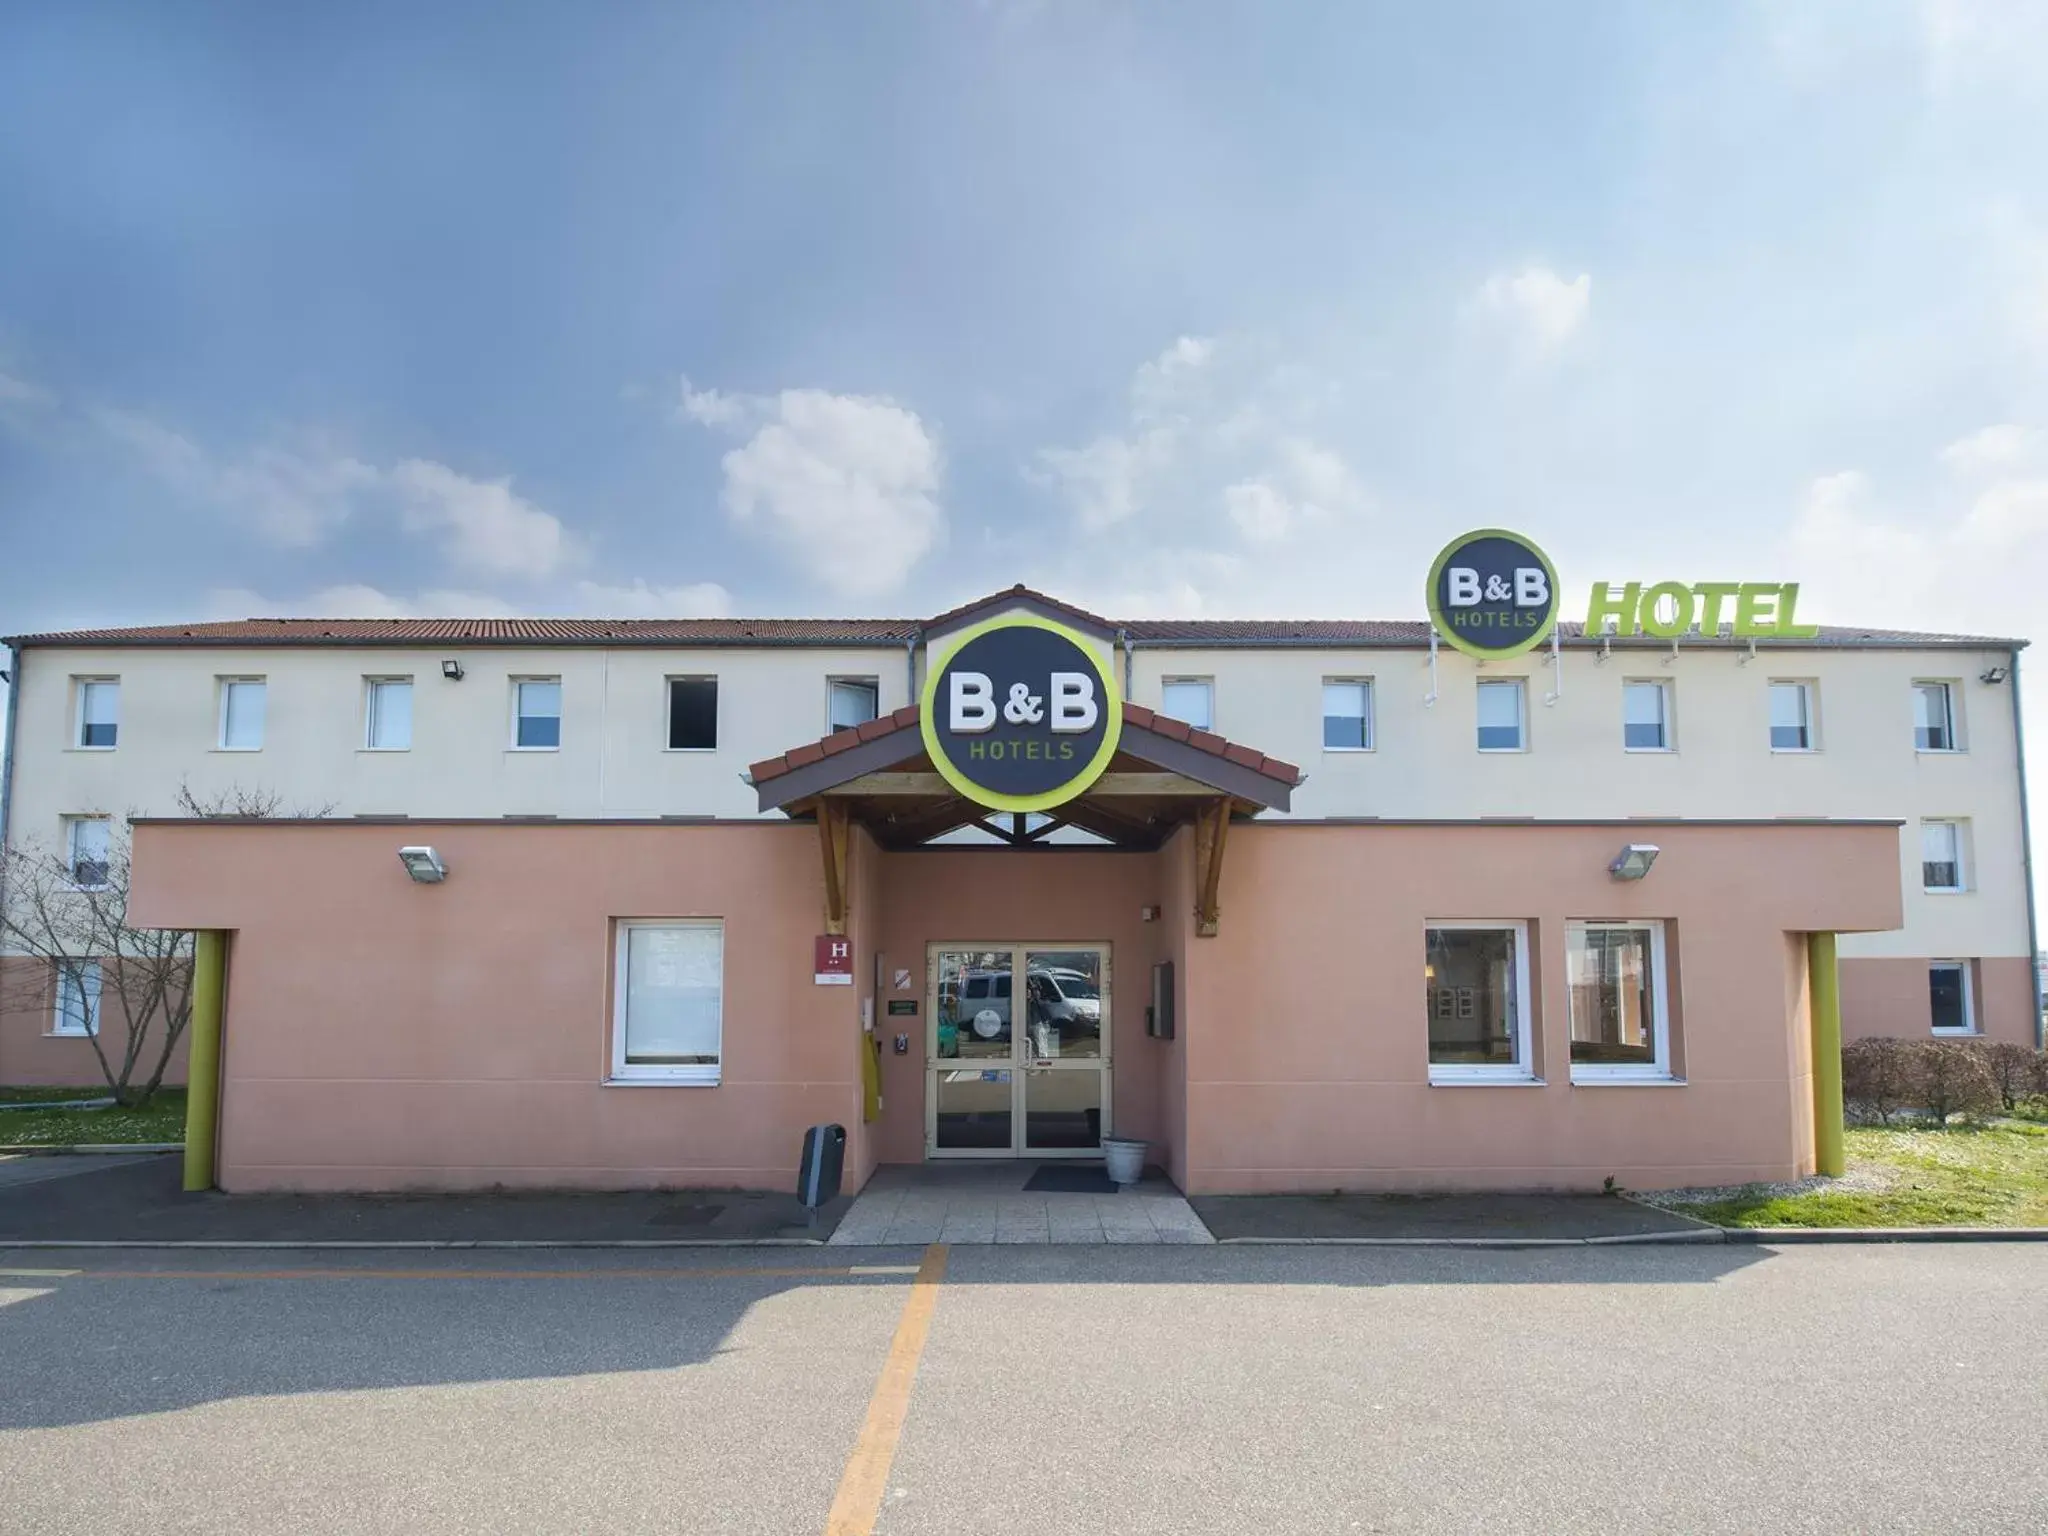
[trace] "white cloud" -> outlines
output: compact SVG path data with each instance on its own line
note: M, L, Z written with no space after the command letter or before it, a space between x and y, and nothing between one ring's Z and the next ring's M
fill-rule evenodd
M210 615L224 619L259 617L370 618L448 617L479 618L519 616L524 611L496 596L455 590L427 590L408 595L390 593L366 584L336 584L296 598L278 599L244 588L218 588L207 593L206 606Z
M1985 546L2009 547L2022 545L2048 531L2048 479L2025 481L2005 481L1991 486L1975 499L1959 530L1963 538Z
M731 594L721 585L712 581L675 586L652 586L642 579L623 585L603 584L586 580L577 582L574 587L579 614L603 617L664 618L725 617L732 612Z
M101 407L89 413L101 430L132 452L149 473L185 495L236 515L269 542L292 549L318 545L350 519L360 496L378 486L381 477L375 468L337 449L316 434L303 434L286 442L262 446L238 459L218 460L193 440L145 415Z
M1547 267L1532 266L1515 273L1499 272L1486 279L1473 296L1471 308L1481 318L1503 326L1533 353L1546 354L1557 351L1583 327L1589 315L1592 279L1588 272L1567 280Z
M723 456L724 506L737 523L762 529L784 547L806 573L841 596L858 600L879 597L899 590L911 569L944 537L945 517L938 499L943 466L937 442L917 414L885 398L792 388L763 403L769 416L746 443Z
M677 414L680 418L713 427L737 427L756 411L758 402L714 389L700 391L695 389L685 375L680 380Z
M1150 421L1176 413L1181 408L1183 391L1212 360L1216 351L1215 339L1184 335L1136 371L1131 386L1132 414L1137 421Z
M1287 436L1272 447L1272 465L1260 475L1229 486L1224 493L1226 511L1239 532L1251 543L1273 545L1363 509L1365 496L1342 456L1307 439Z
M0 371L0 410L50 406L57 402L53 392L24 378Z
M1143 510L1155 489L1175 467L1198 400L1195 387L1216 355L1217 345L1213 338L1182 336L1135 370L1129 388L1128 418L1123 434L1106 433L1079 447L1048 447L1038 450L1030 477L1063 490L1081 532L1095 534L1127 521Z
M1988 426L1950 444L1941 451L1941 459L1959 475L1976 476L2018 466L2029 461L2040 444L2042 434L2035 429L2008 423Z
M388 478L404 504L402 523L408 532L440 534L445 555L457 566L487 576L543 580L582 560L582 548L567 535L559 519L512 492L510 478L490 482L467 477L438 462L410 459L397 465Z
M1292 529L1297 515L1294 505L1270 483L1256 479L1239 482L1226 488L1224 495L1228 515L1246 539L1255 543L1272 543L1284 538Z

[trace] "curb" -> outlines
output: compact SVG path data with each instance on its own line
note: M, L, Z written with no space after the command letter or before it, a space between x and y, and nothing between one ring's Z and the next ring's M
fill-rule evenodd
M15 1156L167 1154L183 1152L184 1142L166 1143L47 1145L0 1145L0 1158Z
M1895 1243L2048 1242L2048 1227L2013 1227L1795 1228L1724 1228L1726 1242L1753 1245L1872 1244Z

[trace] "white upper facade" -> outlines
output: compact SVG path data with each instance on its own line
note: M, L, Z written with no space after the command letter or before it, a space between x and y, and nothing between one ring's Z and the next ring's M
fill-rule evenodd
M1290 814L1298 818L1897 818L1906 927L1843 941L1855 954L2027 956L2020 795L2010 643L1885 637L1746 648L1723 641L1596 649L1579 640L1485 665L1379 625L1371 638L1320 644L1329 627L1187 626L1149 624L1095 637L1114 656L1132 702L1197 722L1304 771ZM8 839L62 848L76 817L177 814L181 784L203 802L241 792L275 797L279 814L440 817L756 817L748 765L818 738L868 698L882 715L911 702L925 667L916 624L888 643L749 643L736 620L721 643L485 643L459 638L393 643L234 643L233 626L207 626L194 641L156 630L146 644L38 637L17 651ZM1927 890L1926 854L1953 845L1959 891Z

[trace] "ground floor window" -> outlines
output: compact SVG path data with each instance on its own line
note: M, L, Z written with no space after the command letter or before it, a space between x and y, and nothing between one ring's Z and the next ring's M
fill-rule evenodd
M99 1029L102 976L99 961L91 959L66 959L56 961L56 1001L52 1029L53 1035L85 1037L96 1035Z
M1932 1027L1935 1034L1975 1034L1976 1026L1969 962L1957 960L1938 960L1930 963L1929 976Z
M1533 1080L1527 923L1516 921L1433 922L1427 926L1425 972L1430 1078L1435 1083Z
M671 921L633 920L617 924L611 1081L710 1085L719 1082L722 1044L722 923L716 920Z
M1570 923L1567 933L1567 979L1569 991L1572 1075L1575 1082L1669 1077L1670 1067L1663 924L1659 922L1589 922Z

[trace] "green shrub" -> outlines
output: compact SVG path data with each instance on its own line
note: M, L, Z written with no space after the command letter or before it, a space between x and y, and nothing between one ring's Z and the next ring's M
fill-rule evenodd
M2027 1099L2048 1095L2048 1053L2013 1042L1977 1042L1975 1047L1982 1055L1999 1092L2002 1107L2007 1114L2015 1113Z
M1843 1092L1846 1106L1856 1118L1890 1124L1893 1115L1917 1100L1915 1061L1909 1041L1889 1037L1865 1037L1851 1042L1843 1048Z
M1972 1118L1997 1113L2002 1106L2000 1089L1981 1042L1926 1040L1912 1043L1910 1050L1914 1101L1933 1125L1945 1125L1954 1114Z

